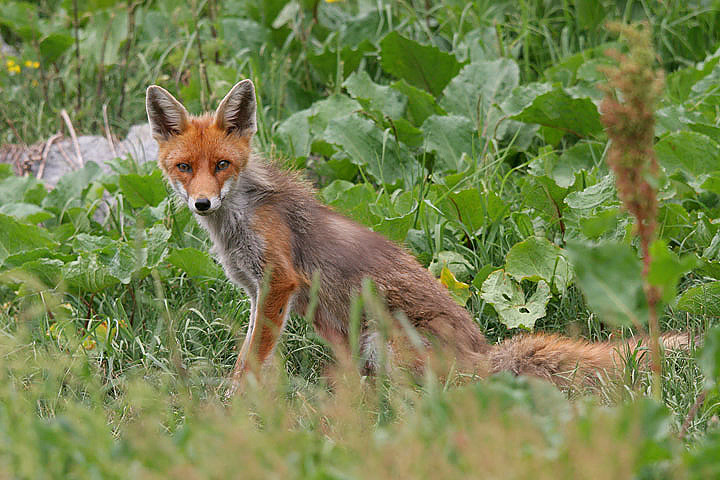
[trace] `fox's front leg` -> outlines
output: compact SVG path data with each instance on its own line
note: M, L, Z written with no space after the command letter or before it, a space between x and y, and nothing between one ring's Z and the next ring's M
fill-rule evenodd
M271 355L280 337L285 325L293 299L298 290L299 284L297 276L287 262L277 262L271 266L270 280L264 292L260 292L254 301L247 333L233 371L230 394L237 390L244 375L249 371L259 375L262 367Z

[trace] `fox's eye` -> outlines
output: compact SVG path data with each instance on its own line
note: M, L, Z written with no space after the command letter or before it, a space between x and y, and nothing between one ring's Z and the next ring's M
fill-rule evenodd
M192 171L192 167L187 163L179 163L175 166L182 172L190 172Z
M230 165L230 162L226 160L222 160L218 162L216 166L216 171L219 171L227 169Z

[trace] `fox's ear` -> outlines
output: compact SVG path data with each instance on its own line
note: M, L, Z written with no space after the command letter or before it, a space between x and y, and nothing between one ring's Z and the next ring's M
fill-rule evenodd
M256 115L256 101L254 85L251 80L247 79L236 84L220 103L214 115L215 126L227 132L249 137L255 134L257 130Z
M182 104L176 99L165 89L156 85L153 85L147 88L146 97L146 108L149 122L152 130L153 136L157 141L162 141L167 140L171 137L182 133L187 128L189 120L189 114Z

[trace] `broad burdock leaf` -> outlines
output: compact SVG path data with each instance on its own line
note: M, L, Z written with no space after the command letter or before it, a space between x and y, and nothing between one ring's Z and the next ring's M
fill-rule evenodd
M535 282L544 281L556 291L564 292L571 283L573 275L571 267L566 258L565 253L561 248L541 237L531 237L514 245L506 254L505 273L518 281L527 280Z
M0 274L0 282L16 283L21 284L20 295L32 293L38 288L42 290L46 288L55 288L61 280L64 263L62 260L50 258L39 258L24 263L20 266ZM42 285L33 286L28 284L33 282L40 281ZM29 282L29 279L35 280Z
M206 252L193 248L190 247L173 250L167 257L167 261L171 264L179 268L192 277L199 277L221 278L222 272L218 266Z
M435 97L426 91L413 86L409 84L404 80L399 80L390 85L392 88L403 94L408 98L407 109L408 119L416 126L420 126L430 115L445 115L446 113L437 103Z
M53 248L57 248L58 244L52 240L47 230L39 227L22 222L10 216L4 214L0 214L0 265L11 255L43 247Z
M452 79L444 90L440 105L449 113L456 115L461 115L470 119L476 125L483 123L491 106L504 100L518 84L519 78L519 70L517 65L513 60L503 58L498 60L473 62L465 66L456 77Z
M81 206L84 199L84 195L90 188L93 182L99 179L102 173L100 168L95 162L89 161L80 169L64 175L60 178L56 186L42 201L42 207L53 212L58 213L66 210L71 207Z
M323 133L329 121L333 119L340 118L361 110L362 106L356 101L345 95L335 95L314 103L310 108L296 112L280 123L276 131L276 135L285 152L295 157L306 157L310 154L312 142Z
M447 266L443 266L440 273L440 281L448 290L455 301L463 307L471 296L468 284L457 280L454 274Z
M573 192L567 195L564 201L570 208L577 209L591 209L610 202L616 198L615 191L615 183L613 175L607 175L597 183L588 187L581 191Z
M364 169L379 182L389 185L395 185L399 180L417 178L419 171L419 165L415 160L406 146L396 141L391 132L381 130L371 121L364 118L357 113L331 121L322 136L323 140L340 148L340 152L336 153L337 157L347 158L354 164Z
M421 127L425 138L425 151L436 153L435 171L463 171L469 166L461 161L464 153L471 157L479 153L479 140L474 130L475 126L471 120L463 116L452 115L446 116L433 115L427 118Z
M556 128L566 133L570 133L580 137L592 136L602 131L598 109L590 98L576 98L561 88L555 88L546 84L531 84L526 86L517 87L507 99L502 103L502 110L513 119L527 123L532 123L548 127Z
M661 240L657 240L650 246L650 254L652 258L648 275L648 282L652 285L659 287L662 295L662 301L668 303L675 299L677 283L683 275L697 266L698 261L693 255L686 255L681 258L676 255L673 251L669 249L665 241Z
M41 259L53 259L60 260L63 262L68 262L74 260L77 255L75 254L69 254L60 252L57 248L47 248L43 247L28 250L11 255L7 257L2 265L3 268L12 268L19 267L29 262Z
M597 142L582 141L563 151L551 171L550 175L560 187L568 188L575 184L577 174L583 170L590 171L596 165L600 164L605 145Z
M219 29L218 35L228 47L228 51L237 52L244 50L253 53L260 51L264 43L268 42L271 33L269 29L253 20L246 18L240 18L233 16L226 16L219 19L215 24Z
M451 251L442 251L437 253L436 259L435 257L428 267L428 270L436 277L440 277L443 268L448 268L455 278L462 282L468 282L472 280L471 270L471 266L465 258L464 256L457 252Z
M678 310L684 311L693 314L714 317L720 317L720 281L715 281L689 288L679 296L675 305Z
M570 242L566 248L574 269L576 281L582 291L590 309L604 321L616 326L635 326L647 323L648 309L643 287L641 261L631 246L622 243L608 242L596 246L583 244L578 242Z
M362 103L370 110L378 111L392 118L399 117L403 115L408 100L406 96L388 86L384 86L374 83L366 71L355 72L346 79L343 85L351 96Z
M368 53L375 51L373 44L367 40L364 40L355 47L345 46L339 50L332 45L326 45L324 49L318 53L308 53L308 60L315 70L323 76L327 81L334 80L338 74L338 61L340 61L342 66L342 76L345 78L357 69L364 56Z
M73 45L73 37L69 35L55 32L46 36L40 41L39 46L40 53L44 64L51 64L55 61Z
M398 33L393 31L386 35L380 42L380 58L383 69L398 78L406 80L410 84L426 90L436 96L440 96L443 89L452 78L456 76L462 66L453 55L442 51L436 47L428 45L424 45L404 37Z
M13 216L18 219L34 224L48 220L54 217L54 215L34 204L30 203L16 202L18 203L10 203L0 206L0 213Z
M377 201L377 195L373 188L367 184L354 184L350 182L342 180L336 180L322 190L322 195L326 203L332 206L342 213L367 226L371 227L379 221L378 217L370 210L369 206Z
M489 275L482 285L481 297L495 309L499 316L502 323L509 328L519 328L532 329L536 321L546 315L546 306L551 296L550 288L546 282L542 280L538 282L536 290L527 300L521 286L502 270L497 270Z
M147 205L156 206L167 197L167 191L163 179L162 172L158 169L148 175L139 175L133 173L119 176L118 182L121 190L128 204L134 208L139 208Z
M64 265L62 269L62 277L68 287L75 291L79 291L91 293L97 292L121 283L121 280L112 274L106 264L98 259L96 254L80 255L76 260L75 260Z
M415 209L388 202L383 202L371 186L367 184L355 184L341 180L336 180L322 190L322 195L326 203L336 208L342 213L380 233L396 243L403 243L412 224Z
M682 131L664 135L655 146L658 161L668 175L678 172L682 172L692 187L698 189L703 182L704 176L720 170L720 144L705 135L695 132Z
M440 200L435 203L442 211L446 218L456 221L463 226L468 234L472 235L486 223L486 215L492 219L497 212L489 210L496 206L493 202L492 193L484 195L476 188L471 188L453 192L449 192Z

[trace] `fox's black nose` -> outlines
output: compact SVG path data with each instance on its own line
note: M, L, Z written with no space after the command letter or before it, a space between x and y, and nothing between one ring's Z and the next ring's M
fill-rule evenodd
M209 199L205 198L200 198L195 201L195 208L200 211L205 211L209 209L211 205L211 203Z

